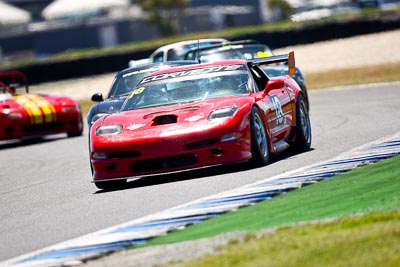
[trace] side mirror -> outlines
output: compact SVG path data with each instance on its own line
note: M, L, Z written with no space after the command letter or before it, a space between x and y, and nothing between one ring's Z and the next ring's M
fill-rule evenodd
M280 89L284 87L285 83L283 79L279 79L274 78L274 79L269 80L266 85L264 89L264 93L267 94L272 90Z
M96 93L92 95L91 100L94 102L100 102L104 101L104 99L102 93Z

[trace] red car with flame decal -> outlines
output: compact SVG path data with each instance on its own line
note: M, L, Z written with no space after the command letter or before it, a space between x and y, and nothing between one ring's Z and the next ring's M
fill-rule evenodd
M34 137L52 134L65 133L70 137L82 135L83 130L82 115L79 103L70 97L45 94L35 94L29 93L29 87L27 78L21 71L4 71L0 73L0 140L19 139L26 137Z
M294 79L288 75L274 77L270 77L261 69L262 65L287 62L290 75L294 74L294 53L251 60L228 60L170 68L153 73L142 79L126 99L119 113L102 117L93 124L90 130L90 157L94 183L100 189L110 189L124 185L129 177L168 172L245 161L252 161L258 165L267 164L271 154L278 153L290 147L299 151L307 151L311 145L311 128L306 101L306 96Z

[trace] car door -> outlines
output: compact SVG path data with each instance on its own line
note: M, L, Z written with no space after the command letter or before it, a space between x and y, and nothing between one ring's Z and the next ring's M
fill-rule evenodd
M281 140L285 140L290 135L293 116L292 103L292 99L287 85L282 80L282 87L278 88L273 88L269 90L267 96L271 102L272 106L272 111L273 115L270 119L270 123L271 135L277 139Z
M293 92L288 86L283 78L275 78L271 79L266 76L265 72L254 66L251 71L253 75L254 80L259 91L263 92L262 97L263 106L267 107L265 115L266 116L265 120L268 126L267 126L271 134L272 142L279 140L284 140L290 135L293 116L293 101L294 97Z

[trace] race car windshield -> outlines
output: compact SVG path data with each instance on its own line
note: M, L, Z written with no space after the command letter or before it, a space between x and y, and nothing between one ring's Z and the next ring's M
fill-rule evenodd
M250 80L246 71L230 71L228 72L221 72L187 76L185 77L165 79L146 83L134 89L126 100L121 110L123 111L149 107L169 105L181 103L181 104L195 101L199 101L213 98L246 94L250 93L249 84Z
M199 59L202 62L210 62L219 60L230 59L243 59L245 58L243 54L239 51L231 50L227 50L225 51L221 51L209 53L200 54Z
M238 49L243 55L245 60L246 58L247 60L251 59L268 57L273 55L272 51L267 47L265 46L254 45L250 46L251 45L247 46L243 46L242 48Z
M125 74L120 76L115 79L108 95L108 98L113 99L117 99L122 97L126 97L138 83L142 78L154 71L156 70L154 69L147 69L145 70L137 71L130 73Z
M188 51L194 47L200 47L207 46L220 43L220 41L199 41L201 42L197 42L189 44L178 46L169 50L167 53L167 59L168 61L175 60L184 60L185 55Z
M191 60L198 59L202 62L209 62L218 60L231 59L244 59L248 60L258 58L262 58L272 56L273 54L269 47L262 45L240 45L242 46L225 47L217 49L204 50L194 50L187 53L185 58Z

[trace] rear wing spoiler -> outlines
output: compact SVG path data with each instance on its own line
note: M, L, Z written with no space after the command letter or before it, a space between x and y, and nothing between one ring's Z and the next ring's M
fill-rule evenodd
M249 60L248 61L248 65L251 66L259 66L272 64L279 63L288 63L288 72L291 76L295 74L295 63L294 52L292 51L287 54L280 55L276 55L265 58L260 58Z

